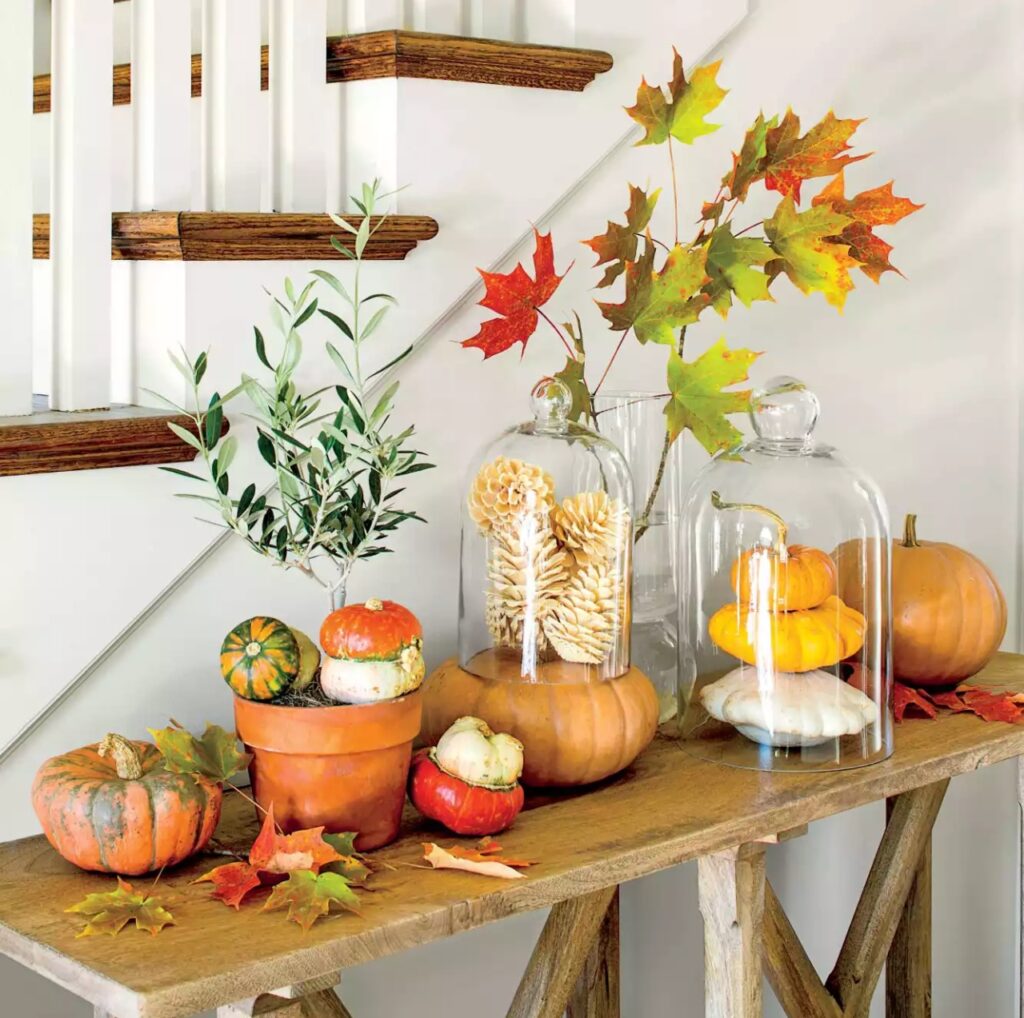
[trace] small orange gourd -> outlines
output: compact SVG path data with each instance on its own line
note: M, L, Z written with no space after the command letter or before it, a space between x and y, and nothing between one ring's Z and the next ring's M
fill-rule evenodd
M717 510L749 510L768 517L775 523L778 531L778 541L774 547L756 546L744 551L734 563L731 572L731 583L741 605L768 611L795 611L817 607L836 592L836 566L830 555L820 549L799 544L787 545L788 526L775 511L752 503L731 503L723 501L717 492L712 492L712 502Z
M993 574L978 558L953 544L917 540L915 514L906 515L903 541L895 540L892 547L893 617L892 650L894 677L908 684L925 687L952 686L977 673L997 651L1006 631L1007 609L1005 598ZM861 582L864 552L861 542L847 542L835 551L843 577L848 579L849 589L840 592L853 605L863 597Z
M725 605L712 616L708 624L709 636L721 649L750 665L766 665L779 672L802 672L829 667L858 652L863 645L866 628L865 617L833 594L815 608L784 612L756 610L732 603Z

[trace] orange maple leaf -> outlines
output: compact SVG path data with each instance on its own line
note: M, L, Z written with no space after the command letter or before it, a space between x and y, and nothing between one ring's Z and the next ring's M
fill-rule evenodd
M765 186L799 202L801 182L807 179L835 174L848 164L866 158L870 153L854 156L845 154L850 148L848 141L863 120L837 118L830 110L821 121L801 137L799 117L789 108L779 125L767 129L765 136L765 154L763 168Z
M250 864L260 870L271 873L282 874L302 870L310 870L317 874L324 865L341 860L342 856L323 839L324 826L297 831L291 834L278 834L274 820L273 803L267 811L260 833L250 849L249 860Z
M827 205L835 211L854 220L839 234L837 240L848 245L850 256L857 260L862 271L877 283L885 271L899 271L888 261L892 246L873 233L873 227L894 224L924 206L893 194L892 181L878 187L861 192L848 200L845 196L844 170L840 171L812 201L812 206Z

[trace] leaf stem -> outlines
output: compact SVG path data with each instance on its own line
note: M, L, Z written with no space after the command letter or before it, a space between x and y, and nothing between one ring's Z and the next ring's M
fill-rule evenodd
M623 332L597 384L591 393L591 402L597 396L607 377L609 372L631 329L631 326Z
M558 336L562 343L565 347L571 360L578 360L577 356L568 342L563 332L549 316L544 312L542 308L534 306L534 310L548 323Z
M670 134L667 141L671 172L671 176L673 199L674 233L674 244L679 245L679 206L677 177L672 138Z
M759 220L749 225L735 234L733 235L736 237L740 236L758 227L763 225L764 220Z

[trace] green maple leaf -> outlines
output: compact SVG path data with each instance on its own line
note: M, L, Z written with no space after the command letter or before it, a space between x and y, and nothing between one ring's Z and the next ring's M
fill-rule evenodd
M722 125L708 123L704 118L719 105L727 93L715 80L721 61L698 67L687 82L680 54L674 48L673 76L668 85L669 97L660 86L652 86L643 79L637 91L636 104L626 109L627 113L645 129L645 135L636 145L659 144L665 142L670 136L685 144L692 144L698 137L714 132Z
M175 924L175 920L158 897L135 892L131 885L118 876L118 887L115 891L88 894L81 902L66 909L67 913L78 913L87 917L88 923L76 936L81 937L103 934L115 935L130 922L134 922L137 928L155 935L166 926Z
M774 257L774 251L759 238L746 238L733 236L729 223L723 223L712 232L707 257L707 271L710 281L705 288L716 311L724 318L731 307L733 293L746 308L757 300L773 300L769 291L769 277L757 268L764 265Z
M593 406L591 393L585 377L586 357L580 320L576 314L576 326L569 322L564 323L565 330L571 338L576 353L576 357L567 357L565 367L553 376L568 386L572 399L572 404L568 415L570 420L577 422L584 417L594 419Z
M610 286L625 269L627 263L635 260L639 237L649 224L660 193L660 188L649 195L641 188L629 185L630 201L625 214L626 224L608 222L606 231L583 242L599 256L595 267L609 263L597 288Z
M308 870L290 872L287 880L275 887L263 910L270 911L287 908L289 920L294 921L307 933L317 919L328 914L332 906L355 911L359 899L350 888L347 880L341 874L330 872L316 874Z
M779 258L768 264L769 275L773 276L782 270L801 291L808 294L816 290L822 292L828 302L841 310L847 294L854 287L848 271L859 264L849 253L848 245L839 241L839 236L854 220L826 205L818 205L801 212L797 211L793 198L789 196L783 198L771 219L765 221L765 233L772 248Z
M341 859L327 864L321 868L321 873L329 872L341 875L352 886L365 886L371 875L371 869L356 850L354 845L357 835L354 831L341 834L323 834L323 840L340 855Z
M667 375L670 398L665 409L670 440L674 441L684 430L689 429L710 455L740 443L743 435L725 416L749 410L750 390L724 391L727 387L747 380L750 366L760 353L747 349L728 349L723 337L693 362L685 362L675 349L670 352Z
M237 736L216 725L208 724L201 738L196 737L174 721L171 726L160 730L148 729L163 757L166 768L174 773L202 775L216 782L224 782L247 767L250 756L239 749Z
M766 141L768 131L778 127L778 117L772 117L768 122L760 112L754 123L747 131L739 153L733 153L733 168L723 178L722 183L729 191L730 198L744 200L752 184L763 178L765 173Z
M624 331L632 326L640 343L651 341L671 345L676 341L675 331L681 327L695 322L709 302L709 296L700 290L707 280L706 267L707 251L705 247L690 248L677 245L670 251L660 272L653 272L655 248L649 240L640 261L627 264L625 300L620 304L598 303L598 307L614 331Z

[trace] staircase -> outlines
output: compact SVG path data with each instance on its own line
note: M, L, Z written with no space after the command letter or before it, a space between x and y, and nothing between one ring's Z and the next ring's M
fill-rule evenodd
M87 80L61 83L61 64L22 90L24 108L0 107L5 135L29 139L32 172L5 166L0 221L18 223L20 243L0 256L6 306L20 293L16 335L34 335L30 356L21 342L17 389L5 375L6 413L30 408L31 390L47 393L55 364L73 381L48 415L52 455L33 469L99 466L82 454L81 429L70 457L54 453L62 421L82 427L79 406L143 403L142 389L173 393L180 382L168 369L166 350L181 343L192 354L210 348L209 387L228 387L251 363L251 326L264 317L264 292L332 256L326 210L344 209L341 195L374 175L393 185L407 184L380 252L379 281L403 302L377 352L381 364L414 339L420 352L402 368L411 389L401 412L415 421L442 468L430 476L439 509L428 513L439 540L394 555L425 575L436 567L449 583L464 448L453 445L453 427L472 445L510 420L504 414L466 432L461 414L493 413L490 395L464 379L476 360L461 352L457 370L431 365L454 349L452 323L478 298L476 266L499 268L513 258L535 223L542 228L635 140L621 111L642 74L660 71L673 38L690 63L700 58L747 14L742 0L670 12L654 0L636 0L627 19L617 0L388 4L274 0L265 26L248 0L207 0L202 9L154 0L53 0L55 62L62 31L92 39L92 65L71 68ZM39 524L25 567L31 574L6 607L9 637L0 672L23 678L18 708L0 717L0 765L48 718L47 739L59 739L56 708L74 695L74 729L87 728L80 711L102 710L104 680L142 652L179 591L190 601L206 580L235 589L218 608L262 594L261 611L319 613L313 594L274 570L252 583L251 564L183 510L175 479L151 469L5 477L2 503ZM195 650L178 646L123 723L156 709L171 674L186 674L193 709L212 717L215 692ZM52 639L52 602L64 576L77 619L58 642ZM6 440L17 441L22 466L34 415L0 420L0 473ZM0 12L0 28L27 40L23 0ZM439 642L454 627L454 589L437 599ZM81 117L86 94L92 135L81 139L61 122ZM217 611L209 634L191 633L188 644L214 645L223 623ZM236 420L241 465L254 456L244 420ZM310 373L330 369L313 355L322 334L309 324ZM67 321L61 309L84 294L95 299ZM483 26L506 37L490 40L454 34ZM51 193L89 221L83 222L45 200ZM278 39L287 51L278 80L273 62ZM183 457L163 444L148 462ZM63 90L74 92L76 106L61 113ZM397 597L405 569L400 567L388 584ZM337 34L347 25L367 31L354 37ZM579 252L558 252L563 265Z

